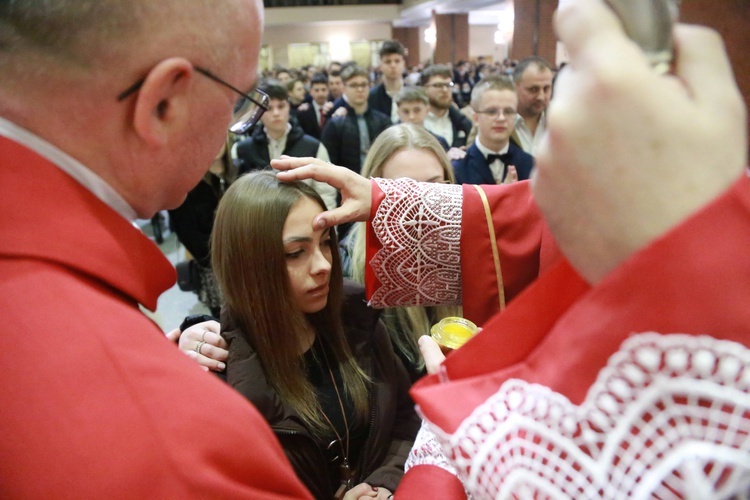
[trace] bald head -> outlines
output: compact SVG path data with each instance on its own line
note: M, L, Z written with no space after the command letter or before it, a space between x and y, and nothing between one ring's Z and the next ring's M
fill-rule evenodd
M65 0L11 0L0 4L0 53L5 61L19 55L45 54L57 58L66 64L90 65L95 62L91 59L110 45L101 43L117 35L128 39L139 27L137 1L130 3L109 0L97 1Z
M228 29L238 12L238 1L194 0L187 2L176 0L11 0L0 3L0 72L10 77L30 78L53 71L64 71L70 74L91 72L122 65L126 61L136 60L151 61L171 55L194 57L199 54L206 59L218 61L222 57L230 57L237 54L222 54L231 44L221 43L231 36ZM205 25L219 26L223 29L205 29Z
M232 88L247 92L254 86L262 25L262 2L255 0L8 0L0 4L0 115L22 127L74 157L112 186L141 216L150 216L154 211L179 205L188 191L197 184L224 142L238 95ZM126 98L117 99L127 88Z

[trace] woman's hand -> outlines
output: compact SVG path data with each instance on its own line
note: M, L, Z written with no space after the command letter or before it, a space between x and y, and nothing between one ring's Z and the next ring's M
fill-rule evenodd
M367 500L371 499L386 500L393 497L391 492L387 489L383 487L373 487L366 483L360 483L347 491L342 500Z
M516 182L519 180L517 170L515 166L513 165L509 165L507 174L505 178L502 182L502 184L511 184Z
M372 190L370 181L349 169L344 167L336 166L315 158L296 158L283 156L279 159L272 160L271 165L274 169L281 170L277 175L279 180L287 182L296 180L311 179L329 184L340 191L342 196L342 202L341 206L333 210L326 211L317 216L314 222L315 229L321 229L347 222L365 221L369 218L372 200Z
M227 344L220 334L220 324L215 321L207 321L188 327L181 335L179 328L166 333L167 338L178 343L179 347L187 356L195 361L206 370L221 372L226 368L225 362L228 356Z

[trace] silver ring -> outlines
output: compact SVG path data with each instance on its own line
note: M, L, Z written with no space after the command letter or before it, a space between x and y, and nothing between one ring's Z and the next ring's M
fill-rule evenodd
M205 341L205 336L207 332L208 334L208 330L204 330L203 334L202 335L202 339L201 339L204 343Z
M199 341L194 349L194 351L198 353L199 354L201 354L201 350L202 346L206 343L203 341Z

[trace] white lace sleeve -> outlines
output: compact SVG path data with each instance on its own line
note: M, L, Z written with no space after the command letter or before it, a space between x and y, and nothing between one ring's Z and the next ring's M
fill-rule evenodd
M430 428L429 424L423 421L412 448L405 464L405 472L416 465L432 465L440 467L446 470L452 474L457 476L457 469L451 465L449 460L443 452L440 444L435 435Z
M374 179L385 196L371 222L372 228L382 247L369 262L376 277L382 285L372 296L370 306L379 307L451 304L461 304L460 238L461 234L462 186L430 183L419 183L410 179Z
M614 500L636 498L747 498L750 491L750 349L738 343L693 335L644 333L632 336L612 355L580 405L573 405L566 397L543 386L516 379L507 380L498 391L472 412L451 435L431 424L437 444L421 445L424 450L439 450L450 463L470 494L477 498L601 498ZM413 452L412 467L425 454Z

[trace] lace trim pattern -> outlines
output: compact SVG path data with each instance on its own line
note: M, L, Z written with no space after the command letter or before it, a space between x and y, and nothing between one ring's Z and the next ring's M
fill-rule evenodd
M416 437L412 448L405 464L405 472L415 465L433 465L444 469L452 474L457 475L458 471L450 462L443 452L440 443L432 430L430 424L423 419L421 427Z
M742 345L705 336L645 334L630 337L610 359L580 407L546 387L514 379L506 381L497 392L470 415L452 436L431 425L435 438L474 498L713 498L746 497L750 491L750 350ZM434 449L434 442L424 441L424 449L411 451L409 464L430 463L424 456ZM439 466L442 458L430 458Z
M372 220L371 225L382 247L369 262L375 275L382 285L373 295L369 304L374 307L415 306L461 304L460 238L461 234L462 190L461 185L449 185L429 183L419 183L410 179L374 179L385 195Z

